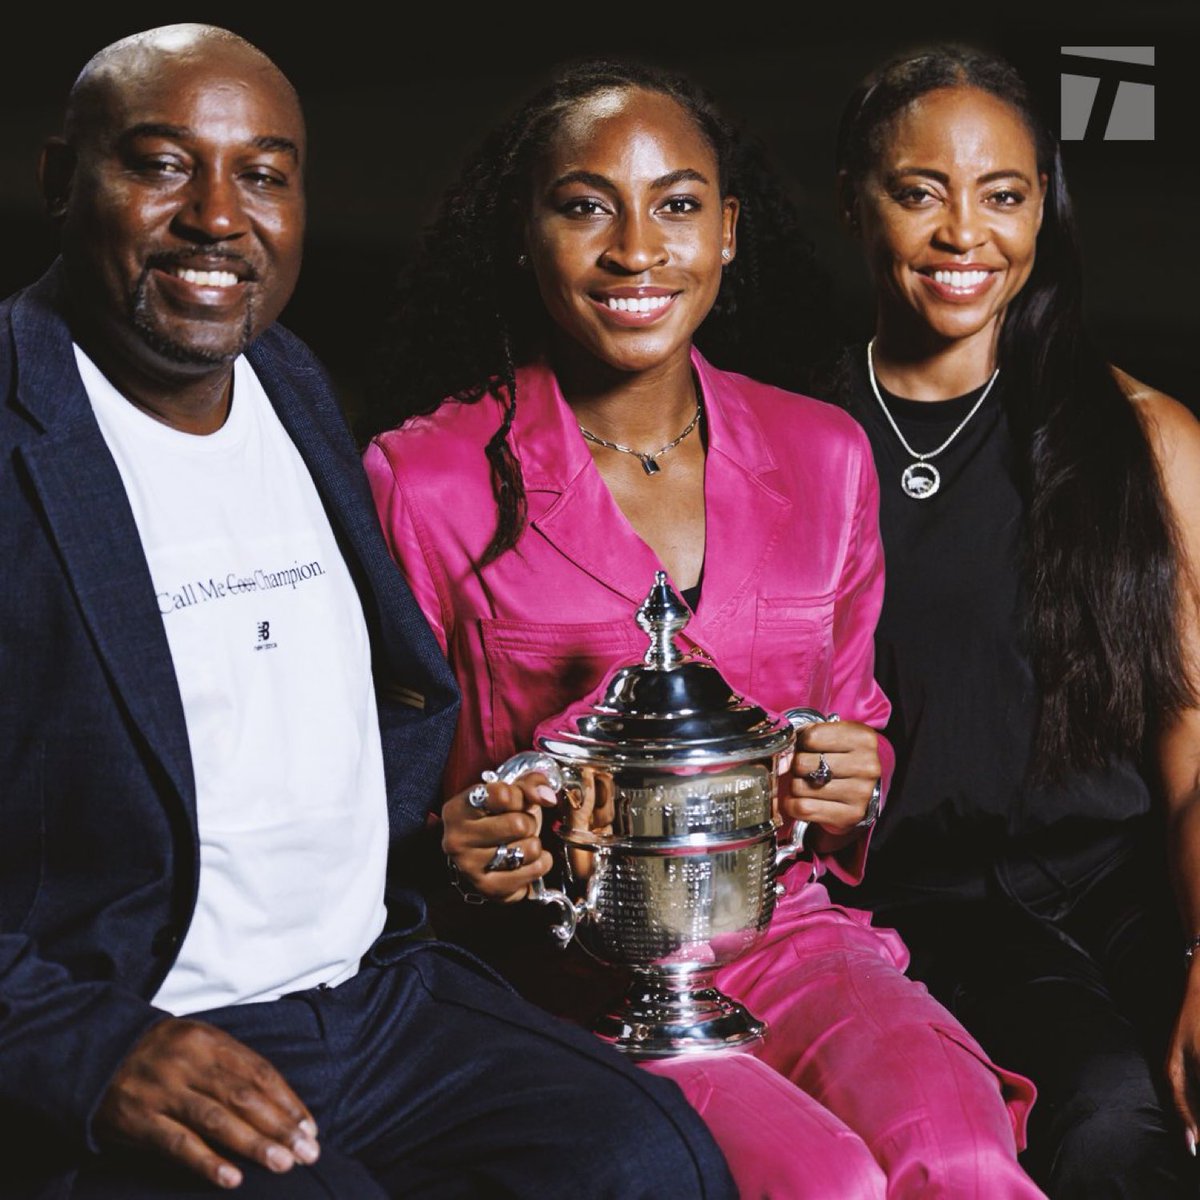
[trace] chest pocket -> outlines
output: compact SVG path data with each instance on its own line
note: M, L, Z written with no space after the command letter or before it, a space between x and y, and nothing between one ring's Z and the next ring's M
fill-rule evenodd
M807 705L825 710L829 703L832 681L834 593L822 596L774 598L761 597L757 600L750 694L758 703L777 709Z
M490 713L485 714L484 731L490 758L497 763L516 751L530 748L535 727L593 690L614 665L642 655L646 641L630 619L586 624L554 624L495 619L481 619L481 637L489 675Z

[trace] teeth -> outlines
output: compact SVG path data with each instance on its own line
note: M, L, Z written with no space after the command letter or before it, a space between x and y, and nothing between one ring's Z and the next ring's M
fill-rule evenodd
M609 298L606 302L609 309L613 311L647 313L663 308L671 301L672 297L668 295L652 297L618 298Z
M176 276L187 282L201 286L220 287L230 287L238 284L238 279L235 274L225 271L198 271L190 269L177 268L175 272Z
M964 271L950 270L935 270L932 277L940 284L956 289L971 289L982 283L988 276L989 272L977 270Z

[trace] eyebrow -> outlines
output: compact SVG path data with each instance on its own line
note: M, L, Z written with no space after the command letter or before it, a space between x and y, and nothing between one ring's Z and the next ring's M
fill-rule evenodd
M129 141L143 137L158 137L173 140L185 140L196 135L190 127L162 123L146 122L132 126L121 135L121 141ZM299 147L295 141L287 137L275 135L261 135L252 139L251 144L254 148L270 152L280 152L288 154L298 163L300 158Z
M932 179L943 184L949 184L949 176L945 173L930 168L910 167L904 167L889 174L888 178L889 182L904 176L914 175ZM1015 169L1001 169L979 176L975 182L981 184L988 183L1004 179L1016 178L1024 182L1026 186L1032 187L1032 181L1022 172Z
M583 170L574 170L566 173L553 180L550 185L551 190L574 183L578 183L612 192L617 190L615 184L608 178L600 174ZM650 186L655 190L671 187L682 182L695 182L708 185L710 181L706 176L692 168L681 168L654 179Z

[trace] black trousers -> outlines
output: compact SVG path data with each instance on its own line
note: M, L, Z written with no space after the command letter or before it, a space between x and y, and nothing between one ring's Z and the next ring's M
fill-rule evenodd
M701 1121L672 1083L636 1069L592 1035L538 1011L450 947L406 942L392 959L383 940L359 975L339 987L296 993L270 1003L240 1005L197 1015L244 1041L273 1062L312 1111L320 1130L321 1160L277 1176L249 1164L238 1200L382 1200L385 1196L453 1200L469 1197L603 1197L609 1200L730 1199L736 1194L722 1157ZM101 1156L82 1170L64 1194L74 1200L179 1200L226 1195L193 1176L140 1159Z
M1126 848L1067 883L1040 863L1015 861L997 866L986 897L890 911L877 919L899 929L912 953L912 971L976 1036L996 1062L1029 1076L1038 1088L1023 1165L1053 1200L1166 1200L1200 1196L1200 1177L1167 1093L1162 1065L1183 986L1182 944L1161 861L1152 850Z

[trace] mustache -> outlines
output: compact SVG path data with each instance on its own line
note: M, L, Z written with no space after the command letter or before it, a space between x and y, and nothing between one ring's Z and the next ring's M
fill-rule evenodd
M168 270L180 267L191 267L199 260L203 260L205 270L221 269L221 264L227 264L242 281L258 281L259 273L252 263L242 255L227 249L197 246L155 253L147 258L142 272L143 278L152 269Z

